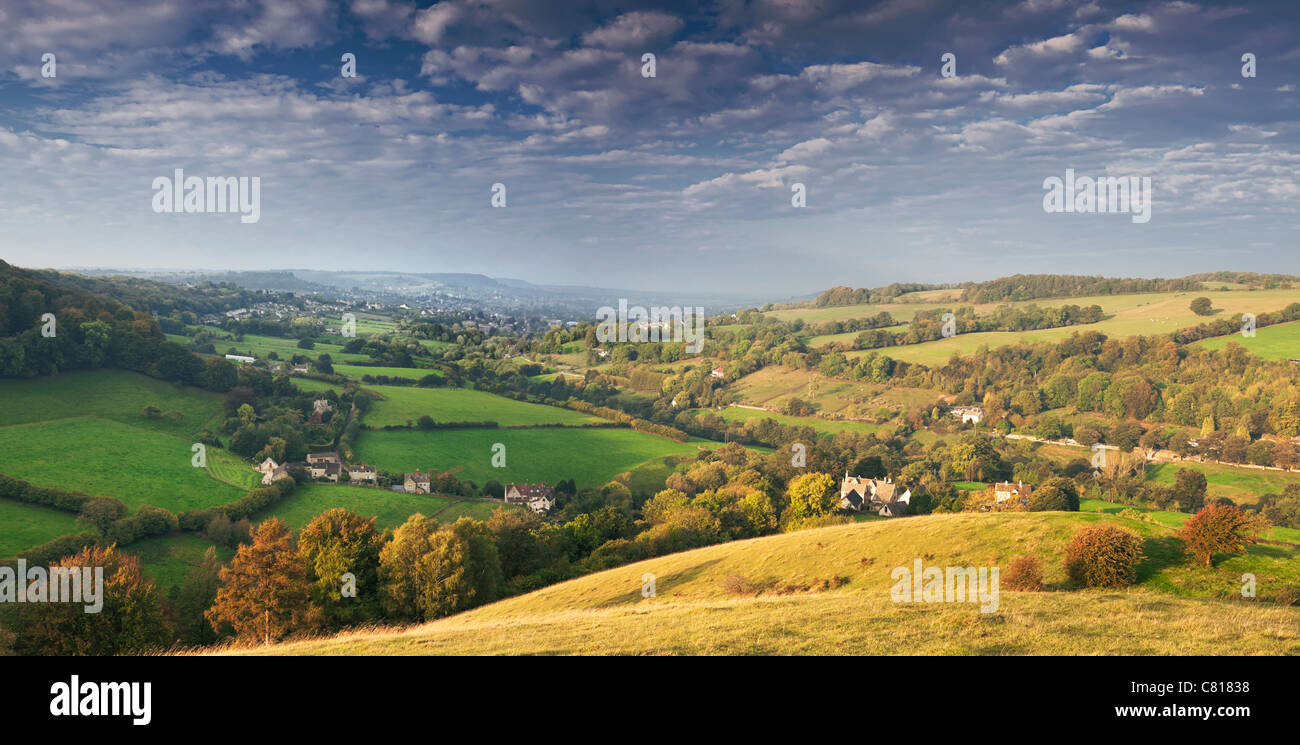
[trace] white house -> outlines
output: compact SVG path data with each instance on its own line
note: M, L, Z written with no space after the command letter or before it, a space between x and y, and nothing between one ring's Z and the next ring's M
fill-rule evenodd
M504 493L504 501L509 504L526 504L533 512L541 514L549 511L555 506L554 488L542 483L540 484L507 484Z
M1028 499L1032 492L1032 486L1023 484L1023 482L1012 484L1008 482L1001 482L994 484L993 488L995 499L995 503L1000 503L1014 498L1020 500L1023 504L1028 504Z
M362 463L358 466L351 466L348 468L349 480L356 482L363 481L373 483L377 481L377 471L376 467Z
M960 418L963 423L971 423L978 424L984 417L984 410L979 407L956 407L951 410L951 415Z

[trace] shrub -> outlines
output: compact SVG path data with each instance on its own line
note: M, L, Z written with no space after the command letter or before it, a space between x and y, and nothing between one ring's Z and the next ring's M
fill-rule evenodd
M1108 525L1098 525L1084 528L1078 531L1065 550L1065 567L1071 582L1084 587L1120 587L1134 583L1136 579L1136 569L1143 557L1140 537L1135 533Z
M45 543L22 552L17 556L24 559L31 565L51 566L64 557L73 555L89 547L100 545L100 536L88 531L81 533L59 537Z
M1241 553L1248 544L1255 542L1260 525L1256 518L1229 504L1215 503L1200 510L1190 518L1179 533L1185 544L1186 551L1198 563L1211 568L1214 554L1219 553L1232 554Z
M1001 583L1006 589L1016 591L1028 591L1039 592L1045 589L1043 578L1041 563L1035 556L1021 555L1013 559L1005 575L1001 579Z
M750 581L746 578L737 574L729 574L721 580L722 589L726 592L733 595L750 595L754 593L755 589Z
M1132 519L1152 523L1156 523L1156 521L1150 514L1131 508L1126 508L1117 513L1117 517Z

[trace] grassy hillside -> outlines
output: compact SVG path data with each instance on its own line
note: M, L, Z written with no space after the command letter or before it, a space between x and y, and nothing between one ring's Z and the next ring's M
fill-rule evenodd
M1171 547L1171 530L1160 525L1097 514L1030 513L1022 514L960 514L868 522L753 539L666 556L594 574L411 629L378 631L252 650L271 654L1300 654L1300 608L1237 599L1243 570L1257 574L1260 594L1300 582L1300 561L1295 550L1266 546L1208 569L1189 566ZM1022 552L1044 561L1048 593L1001 592L997 611L981 614L977 603L894 603L890 595L892 570L920 558L926 566L1002 566ZM1145 537L1149 557L1139 570L1140 585L1122 591L1066 590L1060 551L1080 526L1100 522L1120 523ZM657 596L644 599L641 590L647 574L655 575Z
M738 380L732 388L743 403L778 409L792 398L799 398L815 405L819 411L854 417L868 416L883 408L905 408L934 405L945 398L944 394L935 391L826 378L818 373L781 366L768 366Z
M405 472L431 468L441 470L457 469L460 476L482 484L491 478L503 483L544 481L552 485L561 479L574 478L579 487L598 486L616 475L652 459L698 452L695 444L677 442L627 429L585 428L540 428L536 429L470 429L425 431L411 430L364 432L357 442L358 458L387 470ZM495 442L506 445L506 468L493 468L491 461Z
M74 515L49 508L0 498L0 558L16 556L19 552L63 535L77 532L76 519Z
M379 376L386 376L396 378L404 378L417 381L427 375L433 375L442 376L441 371L433 369L365 365L333 364L335 373L360 380L366 375Z
M810 426L822 433L831 434L843 431L870 432L880 429L881 425L855 421L834 421L804 416L792 416L766 411L737 407L728 407L722 411L711 411L727 422L772 419L783 425L792 426Z
M1229 342L1236 342L1252 353L1266 360L1275 360L1300 358L1300 322L1291 322L1258 328L1254 337L1244 337L1239 333L1224 337L1218 337L1198 342L1197 345L1210 349L1224 349Z
M566 409L519 401L476 390L453 388L426 388L376 385L365 389L382 395L383 399L373 403L363 419L368 426L376 428L392 425L405 425L408 421L417 421L421 415L428 415L438 422L494 421L503 426L547 424L579 424L603 421L595 417Z
M57 376L24 380L0 379L0 401L22 403L0 406L0 427L73 417L94 416L152 430L183 436L198 433L222 408L222 397L196 388L184 387L127 371L107 369L91 371L71 371ZM177 422L169 418L147 419L140 413L148 405L155 405L164 412L178 412L184 416Z
M146 503L178 512L186 509L222 504L239 498L246 490L214 479L206 470L191 466L191 440L121 423L110 419L83 417L0 428L0 472L40 485L81 491L91 494L118 497L132 510ZM214 458L216 449L209 447L209 459Z
M1207 291L1180 293L1147 293L1143 294L1049 299L1035 302L1041 307L1053 307L1065 304L1100 305L1107 317L1098 323L1032 331L969 333L926 343L887 348L878 351L895 359L929 365L944 364L953 353L968 354L983 346L991 348L1026 341L1044 341L1065 338L1077 331L1095 330L1112 337L1166 333L1224 317L1239 319L1243 313L1260 313L1277 311L1300 299L1295 290L1262 290L1258 291ZM1193 297L1209 297L1218 313L1209 318L1197 316L1188 307ZM868 352L856 351L848 356L860 356ZM978 314L984 312L984 306L976 306ZM1024 305L1032 303L1013 303L1010 305Z

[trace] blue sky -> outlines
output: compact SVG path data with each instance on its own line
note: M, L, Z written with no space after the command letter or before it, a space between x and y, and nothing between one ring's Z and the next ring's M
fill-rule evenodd
M1299 3L888 0L876 3L811 0L691 3L352 0L348 2L5 0L0 15L0 258L23 266L259 269L300 268L469 272L541 282L626 288L761 292L786 297L835 285L876 286L895 281L962 281L1028 271L1170 277L1214 269L1300 273ZM1127 215L1045 213L1043 181L1071 168L1081 175L1151 177L1155 194L1151 222L1135 225ZM153 213L151 183L178 168L197 176L259 176L262 219L243 225L235 215ZM490 207L493 183L507 185L507 208ZM339 75L344 52L357 55L357 78ZM656 78L640 75L644 52L657 55ZM44 53L56 55L57 78L40 76ZM806 184L807 207L790 206L794 183ZM956 77L941 77L941 55L956 55ZM1256 55L1257 77L1242 77L1244 53Z

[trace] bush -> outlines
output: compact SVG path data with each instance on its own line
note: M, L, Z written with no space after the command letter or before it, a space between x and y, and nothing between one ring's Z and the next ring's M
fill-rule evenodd
M78 534L63 536L22 552L17 556L27 561L29 565L51 566L64 557L76 554L88 547L99 545L100 537L92 532L84 532Z
M1027 555L1021 555L1014 558L1001 582L1006 589L1016 591L1030 591L1037 592L1045 590L1042 571L1041 562L1035 557Z
M746 578L741 575L731 574L723 578L721 582L723 590L730 594L744 596L755 594L755 589L752 583Z
M65 491L53 488L36 486L0 473L0 497L8 498L27 503L41 505L67 512L79 513L92 498L84 493Z
M1098 525L1084 528L1077 532L1067 547L1065 553L1065 567L1070 580L1076 585L1086 587L1122 587L1136 582L1136 568L1143 558L1140 537L1135 533L1108 525Z
M1229 504L1215 503L1202 509L1189 519L1179 534L1185 543L1185 549L1197 563L1212 567L1213 557L1215 553L1235 554L1243 552L1247 544L1254 543L1260 525L1256 518Z

